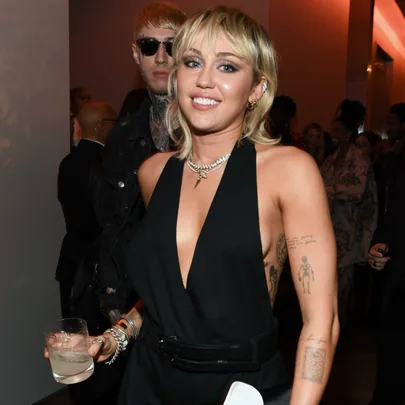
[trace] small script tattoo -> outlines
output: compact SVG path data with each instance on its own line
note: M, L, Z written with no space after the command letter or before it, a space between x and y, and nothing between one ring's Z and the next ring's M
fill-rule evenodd
M294 250L298 248L299 247L306 246L311 244L315 244L316 242L315 238L313 236L308 234L300 237L289 237L286 239L287 245L289 250Z
M277 241L276 249L277 263L282 270L287 257L287 245L285 235L284 233L281 233Z
M311 294L310 287L311 281L314 282L314 272L311 265L308 260L308 257L304 256L303 256L298 275L299 277L299 281L301 282L303 289L304 294Z
M310 342L314 342L318 344L327 343L327 341L323 339L323 337L318 338L312 335L311 335L304 341Z
M325 349L318 349L310 347L306 347L305 350L303 367L302 374L302 378L309 381L321 384L323 380L325 363L326 351Z

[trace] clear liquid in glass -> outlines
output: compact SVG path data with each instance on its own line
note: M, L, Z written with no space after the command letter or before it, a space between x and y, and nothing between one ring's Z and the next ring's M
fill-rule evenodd
M75 384L84 381L92 375L94 370L94 364L93 359L89 356L87 352L66 350L53 350L50 354L50 359L53 375L56 381L63 384Z

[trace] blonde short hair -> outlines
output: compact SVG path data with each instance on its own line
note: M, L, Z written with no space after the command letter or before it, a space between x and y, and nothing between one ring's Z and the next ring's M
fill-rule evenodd
M209 43L214 44L218 34L223 33L230 42L235 52L252 66L255 84L263 80L267 81L267 88L253 110L246 109L243 128L243 137L254 143L267 144L277 144L280 139L272 139L266 129L266 124L277 87L277 57L271 41L264 29L254 20L239 10L222 6L218 6L197 14L187 21L182 27L175 38L173 46L173 67L169 77L169 95L171 99L170 105L167 111L166 122L171 136L179 150L178 157L185 160L192 151L192 136L186 120L179 106L177 98L177 74L184 52L192 48L198 36L202 33Z
M177 31L187 19L187 15L171 3L159 2L158 3L154 3L144 8L136 15L134 27L134 40L137 39L140 32L143 28L168 29L178 32Z

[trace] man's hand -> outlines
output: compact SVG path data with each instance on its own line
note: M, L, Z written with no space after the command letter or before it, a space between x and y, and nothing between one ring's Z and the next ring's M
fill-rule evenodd
M379 271L383 270L386 264L390 259L391 258L383 255L387 252L388 252L388 245L383 243L377 243L372 246L369 251L368 256L368 262L371 267L375 270Z

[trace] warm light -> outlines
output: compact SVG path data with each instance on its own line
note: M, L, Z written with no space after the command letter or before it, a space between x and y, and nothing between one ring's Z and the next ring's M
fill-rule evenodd
M370 73L371 73L373 69L372 70L372 66L368 66L367 68L367 72Z
M391 43L397 50L400 53L405 57L405 50L402 42L395 31L387 21L382 14L377 5L374 10L374 21L384 33Z

